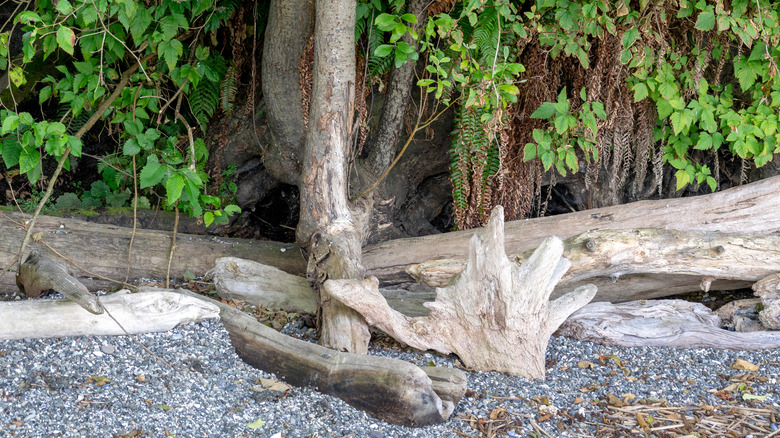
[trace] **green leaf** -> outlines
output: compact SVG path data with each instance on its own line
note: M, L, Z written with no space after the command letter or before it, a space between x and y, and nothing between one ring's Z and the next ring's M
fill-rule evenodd
M98 199L105 199L108 194L110 193L111 189L104 181L99 180L92 183L90 193L93 198Z
M401 19L405 21L413 24L417 23L417 18L414 14L410 14L408 13L401 16Z
M18 127L20 123L20 117L16 114L8 114L5 118L2 123L2 130L0 131L0 135L4 135L14 130Z
M746 91L753 86L757 78L757 72L752 68L746 65L742 68L738 68L738 64L735 62L735 76L739 79L740 86L743 92Z
M532 113L531 118L543 119L547 119L556 114L556 110L555 105L551 102L543 102L537 110Z
M755 395L748 393L746 393L742 395L743 400L757 400L762 402L765 401L768 396L769 395Z
M159 163L156 156L150 155L147 159L147 163L141 171L140 176L140 188L142 189L159 184L162 180L165 174L165 167Z
M695 26L696 29L703 31L709 31L714 29L716 20L714 13L710 12L701 12L698 17Z
M22 151L19 160L20 173L24 174L29 172L33 170L39 166L40 162L40 155L39 150L35 149L30 152Z
M230 216L234 214L236 214L241 213L242 209L238 206L233 204L228 204L230 205L225 206L224 211Z
M185 184L184 179L180 174L176 173L172 174L166 183L166 193L168 200L168 205L173 205L180 198Z
M2 156L5 163L6 169L10 169L18 164L22 148L18 141L13 137L9 137L2 139Z
M76 38L75 34L72 29L64 26L60 26L57 31L56 36L56 40L59 47L69 54L73 56Z
M593 110L597 117L601 118L602 120L606 120L606 114L605 109L603 103L596 101L595 101L591 103Z
M386 57L392 53L394 49L393 45L386 44L382 44L375 49L374 54L375 56L380 57Z
M562 134L568 130L568 124L567 117L562 115L558 115L560 116L555 117L554 124L556 131L558 134Z
M206 212L204 215L204 223L207 228L209 226L213 223L214 219L214 214L211 212Z
M124 143L123 150L123 155L128 156L132 156L136 155L141 151L141 147L138 142L137 138L130 138Z
M140 7L131 22L129 30L136 45L140 45L145 40L144 35L145 32L152 21L152 14L144 7Z
M81 207L81 202L78 197L75 193L65 193L58 197L54 206L58 209L73 209Z
M73 8L69 2L68 0L59 0L56 5L56 10L61 13L61 14L66 15L70 14L73 10Z
M383 13L377 16L374 22L377 27L381 30L386 32L394 30L396 25L395 16L385 13Z
M645 83L640 82L635 84L633 88L634 92L634 102L638 102L648 97L648 89Z
M690 176L687 171L683 169L684 170L678 170L676 173L676 179L677 183L676 186L676 190L679 190L687 185L691 181Z
M629 27L623 35L622 40L622 44L624 49L630 48L638 38L639 32L637 27Z
M253 430L257 429L264 426L265 424L260 417L254 421L249 423L247 423L247 427L248 427Z
M709 133L705 132L701 132L698 140L696 145L693 149L702 150L710 149L713 145L713 141L712 137Z
M574 173L578 172L579 168L578 159L577 161L576 155L573 150L569 149L566 154L566 158L565 159L567 167L573 171Z
M537 156L537 148L535 144L531 143L527 143L525 146L524 152L524 156L523 160L526 162L535 159Z
M175 39L171 39L173 40L161 42L158 46L158 54L166 63L170 72L174 69L179 58L183 52L183 46L181 42Z

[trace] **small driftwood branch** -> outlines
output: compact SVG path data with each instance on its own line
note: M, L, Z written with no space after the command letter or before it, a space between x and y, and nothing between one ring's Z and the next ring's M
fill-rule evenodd
M556 335L608 345L686 348L714 348L734 350L754 350L780 348L780 332L733 332L720 328L720 318L704 305L680 300L660 300L658 301L637 301L619 304L614 304L602 302L589 304L576 312L557 330Z
M230 334L230 338L240 357L250 365L271 373L295 386L312 387L321 392L340 398L352 406L384 421L407 426L424 426L443 422L449 417L466 390L466 374L459 370L448 368L418 367L406 362L389 358L338 352L315 344L291 338L259 323L253 317L222 303L184 291L176 291L214 303L219 306L221 318Z
M77 304L67 300L30 300L19 302L0 302L0 339L41 338L92 335L126 335L125 331L107 314L95 315L85 310ZM219 316L219 309L212 304L178 294L168 292L164 293L118 293L101 297L99 302L130 334L166 331L180 324L198 321Z
M465 269L447 287L436 289L436 301L424 304L431 310L430 316L410 318L390 308L378 290L378 282L374 277L364 281L346 280L328 280L325 285L331 295L362 314L369 324L387 333L399 341L422 350L432 349L445 354L456 353L467 367L481 371L493 370L534 378L543 378L545 371L545 352L550 336L571 313L591 300L597 291L593 285L584 286L550 303L549 297L556 284L569 267L569 261L563 258L563 243L557 238L547 238L522 267L511 261L504 254L503 209L499 206L493 210L489 223L482 237L475 235L470 242L469 259Z
M34 249L28 256L25 262L19 267L19 271L16 276L16 282L21 293L29 297L34 298L41 296L44 291L53 290L60 293L86 310L96 315L105 312L95 296L91 294L85 286L75 278L70 275L64 265L40 254L39 249Z

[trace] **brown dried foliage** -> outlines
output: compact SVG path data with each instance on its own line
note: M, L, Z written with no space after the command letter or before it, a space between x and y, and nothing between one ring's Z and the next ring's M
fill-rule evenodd
M301 103L303 112L304 126L308 130L309 114L311 99L311 94L313 83L314 46L314 35L312 34L309 38L306 46L301 56L299 64L299 85L301 93Z

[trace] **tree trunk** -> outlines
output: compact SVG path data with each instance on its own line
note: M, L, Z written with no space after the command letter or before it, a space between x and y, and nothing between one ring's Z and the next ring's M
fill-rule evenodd
M355 0L319 0L315 6L314 78L309 125L303 164L304 173L301 183L301 211L296 236L300 246L306 250L308 260L307 277L319 295L320 313L320 343L333 349L366 354L370 335L366 323L358 313L331 299L321 286L327 279L363 279L364 271L361 261L361 234L347 200L347 164L354 105L355 52L354 47Z
M299 66L301 57L313 28L313 4L307 0L271 0L262 58L262 88L267 110L268 124L271 132L272 140L264 159L265 168L279 180L288 184L297 184L301 173L302 154L306 137L303 119L302 95L299 84Z

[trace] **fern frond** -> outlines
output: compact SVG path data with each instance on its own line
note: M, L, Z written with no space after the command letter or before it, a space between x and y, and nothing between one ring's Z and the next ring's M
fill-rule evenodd
M197 87L189 97L189 103L192 114L198 122L204 131L209 120L215 113L220 101L220 89L218 83L207 80L202 80Z
M231 65L227 70L225 77L220 84L220 105L222 109L228 116L231 115L237 91L237 81L235 67Z

